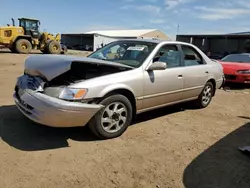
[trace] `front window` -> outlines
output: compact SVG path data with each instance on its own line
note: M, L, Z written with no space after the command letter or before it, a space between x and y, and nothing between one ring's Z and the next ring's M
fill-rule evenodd
M250 63L250 54L230 54L232 55L228 55L221 60L221 61L226 62L230 62L245 63Z
M38 25L37 21L33 20L21 20L20 22L20 26L25 28L27 30L37 30L38 29Z
M155 56L153 60L154 62L158 62L156 61L167 63L167 68L171 68L180 67L181 65L181 54L176 45L164 45L164 46L160 48L160 49Z
M26 28L29 30L37 30L38 26L36 21L30 21L32 20L26 22Z
M141 66L145 60L153 50L156 46L157 44L155 43L143 41L117 41L109 44L93 53L89 56L87 57L111 61L127 65L136 68Z

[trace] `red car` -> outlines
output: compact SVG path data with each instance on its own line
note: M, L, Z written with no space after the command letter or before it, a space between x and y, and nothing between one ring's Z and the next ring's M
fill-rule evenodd
M223 59L219 60L217 61L222 64L224 72L226 82L243 83L250 83L250 53L243 53L241 54L231 54L224 57Z

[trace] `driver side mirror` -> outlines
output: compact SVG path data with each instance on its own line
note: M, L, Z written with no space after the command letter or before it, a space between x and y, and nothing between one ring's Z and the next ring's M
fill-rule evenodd
M147 71L160 70L165 70L167 67L167 63L163 62L156 62L152 63L148 68Z

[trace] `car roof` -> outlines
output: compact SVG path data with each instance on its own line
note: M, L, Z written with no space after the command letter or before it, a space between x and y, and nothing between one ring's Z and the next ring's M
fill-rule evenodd
M179 44L192 45L191 43L176 41L167 40L155 39L121 39L117 41L132 41L145 42L149 42L159 44L164 42L165 43L174 44L172 43Z
M250 57L250 53L234 53L230 54L227 55L249 55Z
M241 53L241 55L250 55L250 53Z

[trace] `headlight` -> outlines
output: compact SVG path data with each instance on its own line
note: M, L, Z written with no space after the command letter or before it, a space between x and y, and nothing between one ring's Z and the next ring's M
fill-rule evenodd
M236 72L239 74L250 74L250 70L240 70Z
M64 88L64 89L59 96L60 99L71 100L79 100L84 98L84 97L87 93L87 89L82 89L68 88Z

